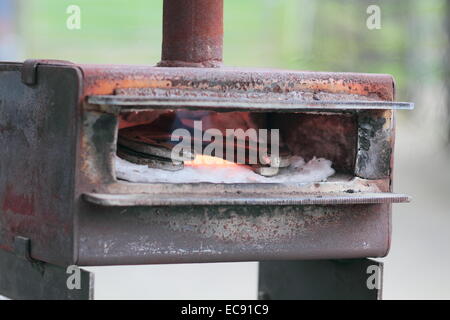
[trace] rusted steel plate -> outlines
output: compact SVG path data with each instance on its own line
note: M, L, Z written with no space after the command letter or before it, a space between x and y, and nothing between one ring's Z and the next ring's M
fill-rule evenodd
M34 71L24 69L22 64L0 64L0 144L2 148L2 154L0 158L0 248L12 252L14 236L22 236L31 239L31 258L61 265L73 263L76 244L74 240L75 220L74 195L76 168L76 145L78 121L78 109L81 93L81 74L76 67L68 65L64 66L56 65L52 61L49 66L44 63L37 64ZM23 72L37 72L33 77L24 77L35 83L32 87L23 82Z
M350 204L370 204L393 203L399 203L410 202L411 198L407 195L388 193L328 193L295 195L291 194L283 196L276 196L269 194L263 196L259 196L244 194L237 196L224 195L210 196L202 196L187 193L181 194L159 194L155 197L150 195L142 194L106 194L86 193L83 198L91 203L103 206L175 206L198 205L327 205Z
M296 112L308 110L329 111L356 110L382 110L386 109L397 110L411 110L415 107L413 103L403 102L371 101L305 101L293 98L289 99L284 96L280 99L276 99L273 95L266 98L257 97L256 99L235 97L231 98L225 97L221 98L217 97L203 97L199 96L195 97L165 96L127 96L106 95L102 96L90 96L87 100L89 104L102 106L98 111L123 112L130 112L148 109L167 109L171 110L182 109L208 110L222 112L238 111L269 112Z
M218 92L227 92L231 96L236 94L240 96L247 94L251 97L259 93L264 93L268 96L283 94L290 95L301 94L308 101L318 100L325 101L340 101L361 100L394 101L394 82L392 76L379 74L336 73L244 68L171 68L140 66L97 65L79 65L84 75L84 95L111 95L116 93L120 95L147 95L147 91L158 89L182 90L187 89Z

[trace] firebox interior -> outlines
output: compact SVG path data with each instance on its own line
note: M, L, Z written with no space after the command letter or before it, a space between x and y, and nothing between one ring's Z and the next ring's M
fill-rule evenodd
M118 128L116 174L118 179L133 182L147 183L163 181L233 183L258 182L278 183L285 182L316 182L340 179L350 180L354 175L358 136L357 119L355 113L317 112L279 113L275 112L228 112L181 110L146 110L146 111L126 113L120 116ZM190 150L174 157L173 149L180 143L181 137L175 134L181 130L188 134ZM264 157L274 155L276 144L278 149L277 153L280 160L275 164L264 163ZM223 141L223 150L212 148ZM279 135L277 143L273 142L275 130ZM234 134L232 146L229 139ZM238 151L245 155L240 157ZM230 146L234 152L229 152Z

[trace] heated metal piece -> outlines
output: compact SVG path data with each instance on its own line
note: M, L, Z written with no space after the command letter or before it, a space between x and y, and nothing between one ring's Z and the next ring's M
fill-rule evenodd
M132 150L134 150L137 152L166 159L171 159L177 161L189 161L195 159L195 155L192 153L185 150L181 150L179 154L172 152L175 144L163 141L147 138L144 143L142 137L136 138L127 137L124 133L118 136L118 144Z
M146 165L150 168L163 169L161 170L175 171L182 170L184 166L182 161L178 161L173 159L154 156L148 154L137 152L124 146L118 145L117 151L117 155L122 158L133 163L141 165Z
M290 166L291 164L291 156L290 152L285 152L280 154L278 155L280 156L274 157L273 158L268 157L268 164L272 165L273 167L282 168L286 168Z
M251 167L254 172L259 174L263 176L270 177L276 176L279 172L279 167L274 166L274 167L269 166L253 165Z

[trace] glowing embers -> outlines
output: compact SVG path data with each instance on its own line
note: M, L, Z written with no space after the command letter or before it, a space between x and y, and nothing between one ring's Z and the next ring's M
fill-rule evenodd
M239 164L225 160L224 159L206 155L196 155L194 159L190 161L186 161L184 164L189 167L207 166L211 166L226 167L226 166L237 167L239 166Z

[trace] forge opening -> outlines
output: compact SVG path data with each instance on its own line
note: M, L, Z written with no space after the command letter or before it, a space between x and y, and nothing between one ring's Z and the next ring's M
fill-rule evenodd
M354 114L305 112L299 113L268 113L193 111L188 110L170 111L166 110L135 112L121 116L119 126L116 163L116 175L119 180L138 183L302 183L326 181L331 177L353 176L355 163L357 140L357 122Z

